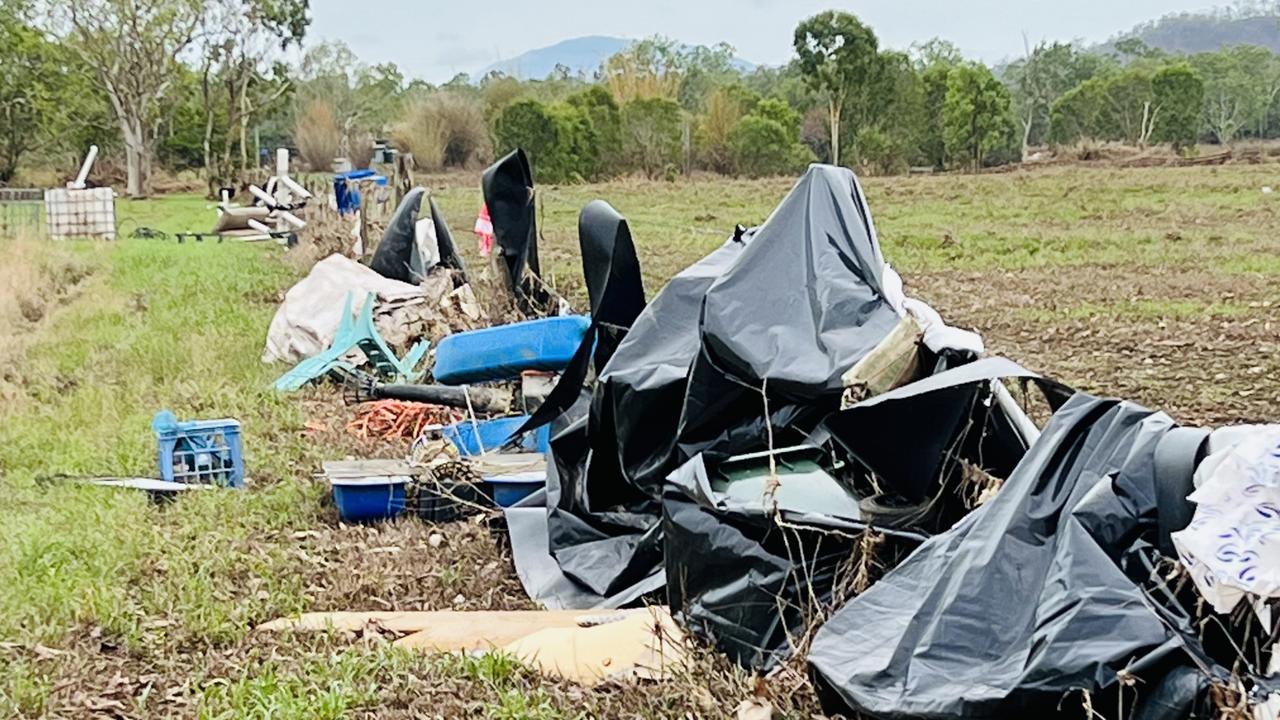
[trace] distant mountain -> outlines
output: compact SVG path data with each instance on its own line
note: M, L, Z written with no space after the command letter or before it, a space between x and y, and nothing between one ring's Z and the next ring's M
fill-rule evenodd
M558 65L564 65L574 74L582 73L591 77L609 57L627 48L636 41L626 38L603 36L585 36L565 40L549 46L528 51L509 59L497 62L486 67L473 77L477 80L496 70L510 76L522 79L542 79L551 74ZM734 63L741 71L748 72L755 69L756 65L736 57Z
M1280 17L1273 15L1253 15L1225 11L1223 12L1173 14L1138 26L1104 44L1101 49L1110 51L1118 40L1136 37L1151 47L1171 53L1186 54L1216 51L1224 47L1245 44L1259 45L1280 53Z

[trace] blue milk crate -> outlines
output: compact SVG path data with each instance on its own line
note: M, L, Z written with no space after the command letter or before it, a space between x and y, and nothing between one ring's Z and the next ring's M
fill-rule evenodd
M241 438L240 423L232 419L197 421L178 421L172 412L163 409L154 417L152 425L158 439L158 462L162 479L173 482L213 485L243 489L245 474Z

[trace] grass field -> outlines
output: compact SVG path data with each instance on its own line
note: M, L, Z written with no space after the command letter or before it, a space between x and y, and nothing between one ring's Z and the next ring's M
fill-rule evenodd
M529 607L506 562L483 529L465 523L443 527L446 543L432 548L426 527L414 521L367 529L337 526L314 476L322 459L375 452L343 433L347 411L324 390L287 398L269 390L280 369L259 363L266 327L284 289L301 275L275 246L126 239L116 243L48 244L0 238L11 261L0 269L0 477L8 508L0 517L0 717L400 717L431 715L512 718L723 716L747 695L747 679L708 656L697 677L639 690L584 691L569 684L545 682L501 655L472 659L411 657L371 640L351 646L334 638L262 638L248 632L254 623L302 610ZM1082 389L1131 398L1192 423L1276 420L1280 412L1280 195L1260 191L1280 181L1280 165L1172 169L1062 169L994 175L872 179L865 183L886 255L917 293L953 322L982 331L991 349ZM609 199L631 221L650 295L670 276L722 242L735 223L761 223L790 186L790 180L706 180L673 183L635 181L544 189L540 195L546 272L570 297L584 298L576 248L576 213L591 198ZM161 407L185 417L236 417L243 423L252 484L248 493L196 493L167 508L131 494L88 489L55 475L148 474L155 464L150 418ZM141 226L173 231L207 228L213 215L202 198L176 196L118 205L124 235ZM453 175L432 182L456 236L468 247L479 196L477 177ZM803 690L778 705L801 718L814 709L812 695Z

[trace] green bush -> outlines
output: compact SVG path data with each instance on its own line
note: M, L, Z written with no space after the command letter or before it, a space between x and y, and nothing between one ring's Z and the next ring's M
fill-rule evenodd
M1198 142L1205 94L1204 83L1198 73L1185 63L1167 66L1154 74L1152 81L1152 87L1156 103L1160 108L1160 115L1155 128L1155 140L1163 142L1168 142L1178 149L1194 146Z
M797 112L785 101L777 98L766 98L757 102L749 112L752 115L776 122L783 128L789 137L798 138L801 130L801 115Z
M670 167L678 166L680 157L683 127L682 111L678 104L665 98L646 98L629 101L622 109L623 147L629 169L643 171L647 177L656 178Z
M589 120L596 139L597 165L594 176L611 175L621 169L622 139L622 129L621 112L613 97L604 86L594 85L568 97L565 102L570 106L577 109Z
M889 175L902 173L909 169L909 159L912 149L903 134L895 134L878 127L869 128L858 134L858 153L861 164L876 174Z
M812 152L798 141L798 129L794 132L773 118L752 114L742 119L731 132L729 141L737 171L741 174L753 177L787 174L796 172L813 159Z
M499 116L495 130L501 154L519 147L528 153L538 181L550 183L567 183L595 177L599 174L600 145L597 133L588 116L581 110L569 104L546 105L534 100L523 100L507 106Z

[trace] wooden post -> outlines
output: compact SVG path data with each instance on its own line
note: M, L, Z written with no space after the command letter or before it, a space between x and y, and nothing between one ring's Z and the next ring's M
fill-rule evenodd
M276 152L276 174L275 201L282 206L290 205L290 191L280 179L288 176L289 168L289 152L287 148L278 148ZM283 218L277 218L276 231L283 232L287 231L287 226Z
M369 244L368 235L367 210L369 202L370 191L366 188L364 191L360 192L359 223L359 234L362 253L361 261L367 261L372 255L372 249Z

